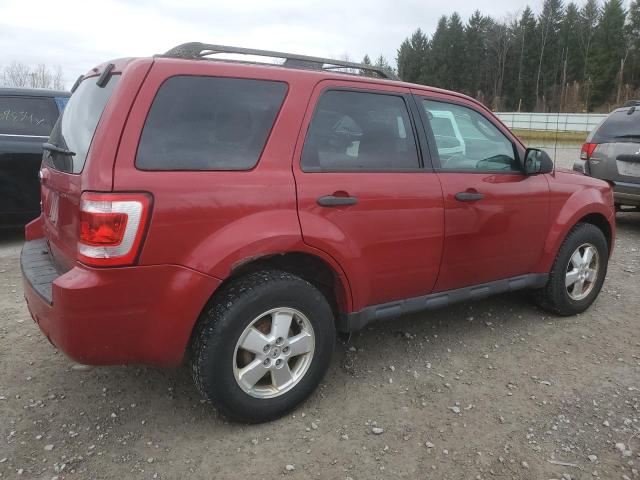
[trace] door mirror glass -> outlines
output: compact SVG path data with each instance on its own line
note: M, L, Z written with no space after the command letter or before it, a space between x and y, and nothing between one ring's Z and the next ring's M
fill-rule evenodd
M525 153L524 170L527 175L544 174L553 172L553 162L547 153L542 150L534 148L528 148Z

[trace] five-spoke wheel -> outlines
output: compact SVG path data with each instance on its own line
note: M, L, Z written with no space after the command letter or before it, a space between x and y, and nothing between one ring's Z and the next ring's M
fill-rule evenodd
M246 328L240 337L236 346L234 357L234 375L241 388L250 395L259 398L270 398L283 394L296 385L310 366L314 351L315 339L313 328L308 318L301 312L295 309L282 307L269 310L255 318Z
M560 248L550 273L547 285L543 288L536 292L536 299L542 307L555 313L563 315L572 315L580 313L587 309L597 297L605 278L607 268L609 249L608 241L602 230L593 224L585 223L579 223L569 233Z
M279 271L260 271L237 278L222 288L214 296L197 324L191 343L191 365L196 386L222 413L233 419L248 422L261 422L282 416L301 402L316 388L328 368L335 343L335 329L333 311L323 294L311 283L290 273Z
M584 299L593 289L598 275L599 263L599 256L596 246L586 243L576 249L570 258L565 279L565 283L569 297L576 301Z

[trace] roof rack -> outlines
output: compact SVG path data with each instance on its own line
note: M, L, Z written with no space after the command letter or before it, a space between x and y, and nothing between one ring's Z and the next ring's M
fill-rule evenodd
M626 107L630 107L634 106L636 107L640 106L640 100L629 100L624 103L623 108Z
M285 60L281 66L292 68L308 69L315 70L337 70L345 68L359 70L364 73L372 73L381 78L399 80L392 72L375 66L345 61L273 51L218 45L207 44L198 42L189 42L175 47L160 56L165 57L192 59L200 59L215 54L225 53L280 58Z

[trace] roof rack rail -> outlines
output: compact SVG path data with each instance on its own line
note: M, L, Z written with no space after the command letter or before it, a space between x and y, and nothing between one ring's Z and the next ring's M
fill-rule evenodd
M629 100L624 103L623 107L630 107L634 106L636 107L640 106L640 100Z
M389 71L375 66L339 60L273 51L218 45L208 44L197 42L189 42L175 47L163 54L157 56L166 57L192 59L199 59L204 58L210 55L224 53L280 58L285 60L283 67L318 70L338 70L342 68L354 69L374 74L381 78L398 80L398 77Z

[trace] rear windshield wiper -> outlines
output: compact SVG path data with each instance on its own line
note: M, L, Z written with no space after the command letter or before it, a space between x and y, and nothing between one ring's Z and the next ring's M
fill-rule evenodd
M76 153L68 149L60 147L56 145L47 142L42 144L43 149L52 152L68 156L74 156L77 154Z
M612 138L640 138L640 133L638 134L630 134L616 135Z

